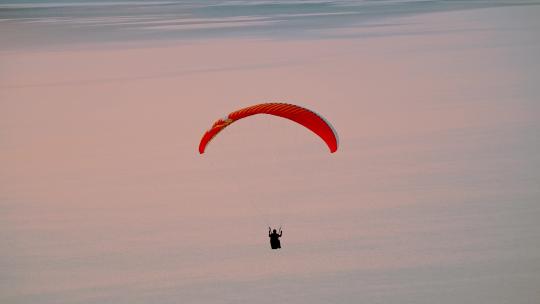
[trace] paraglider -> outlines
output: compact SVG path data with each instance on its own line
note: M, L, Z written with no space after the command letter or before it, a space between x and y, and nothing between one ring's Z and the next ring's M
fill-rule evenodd
M199 145L199 153L203 154L210 141L221 131L234 122L249 116L260 114L267 114L289 119L307 128L320 137L327 145L331 153L337 152L338 146L338 138L337 133L334 129L331 124L318 114L308 109L296 105L284 103L263 103L244 108L233 112L224 117L215 121L211 128L204 133Z
M318 114L308 109L296 105L284 103L262 103L237 110L214 122L210 129L207 130L202 137L199 144L199 153L203 154L207 146L221 131L234 122L253 115L262 114L266 114L284 118L295 122L305 127L321 138L327 145L331 153L337 152L338 146L338 136L336 131L328 121ZM269 232L270 244L272 249L281 249L280 237L282 237L282 231L280 226L279 233L274 228L273 232L269 226Z
M282 235L282 231L281 226L279 230L279 235L276 230L276 229L271 230L270 226L269 229L269 234L271 249L279 249L281 248L281 244L279 239Z

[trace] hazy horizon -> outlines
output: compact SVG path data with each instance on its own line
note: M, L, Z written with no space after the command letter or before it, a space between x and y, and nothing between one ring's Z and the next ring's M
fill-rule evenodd
M134 43L148 45L159 43L204 41L210 39L223 38L307 40L317 39L366 38L377 36L419 34L415 32L403 32L401 27L411 27L411 23L396 22L396 18L419 15L436 12L455 11L494 7L504 7L537 6L539 1L517 0L470 1L402 0L364 1L352 0L320 0L308 1L255 0L245 1L215 0L200 1L132 0L102 1L90 0L29 0L19 1L1 0L0 5L0 30L4 43L0 46L0 50L16 50L22 48L62 48L79 45L87 47L96 43L103 44ZM342 29L356 29L355 33L341 32Z

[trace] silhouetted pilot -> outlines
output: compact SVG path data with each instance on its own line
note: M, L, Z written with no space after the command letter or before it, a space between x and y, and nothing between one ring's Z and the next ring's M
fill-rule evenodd
M270 227L269 226L269 230L270 244L272 249L280 249L281 247L279 238L282 236L282 231L280 227L280 233L278 234L275 228L272 232Z

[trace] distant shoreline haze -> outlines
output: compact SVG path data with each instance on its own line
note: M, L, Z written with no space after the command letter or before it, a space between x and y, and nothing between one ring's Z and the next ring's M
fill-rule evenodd
M415 1L411 0L393 1L350 1L345 0L331 1L238 1L220 0L198 1L139 1L135 0L97 1L58 1L0 1L0 34L2 38L1 50L8 50L39 47L44 48L75 46L80 44L155 41L168 42L231 38L268 39L316 39L349 38L347 31L352 28L377 28L386 33L399 31L400 23L385 21L391 18L437 12L504 6L515 6L531 4L531 1L511 0L503 1L499 0L489 1L474 0L468 1ZM353 36L373 35L372 31L364 33L358 32Z

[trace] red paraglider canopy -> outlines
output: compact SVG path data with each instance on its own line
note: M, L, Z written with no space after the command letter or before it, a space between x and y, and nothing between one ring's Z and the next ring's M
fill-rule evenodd
M210 129L206 131L201 140L199 146L199 153L203 154L208 143L220 132L229 125L236 121L246 117L258 114L267 114L282 117L297 122L310 130L316 134L325 141L331 153L337 152L338 144L338 136L331 124L318 114L308 109L295 105L283 103L265 103L247 107L228 114L225 118L219 119L215 122Z

